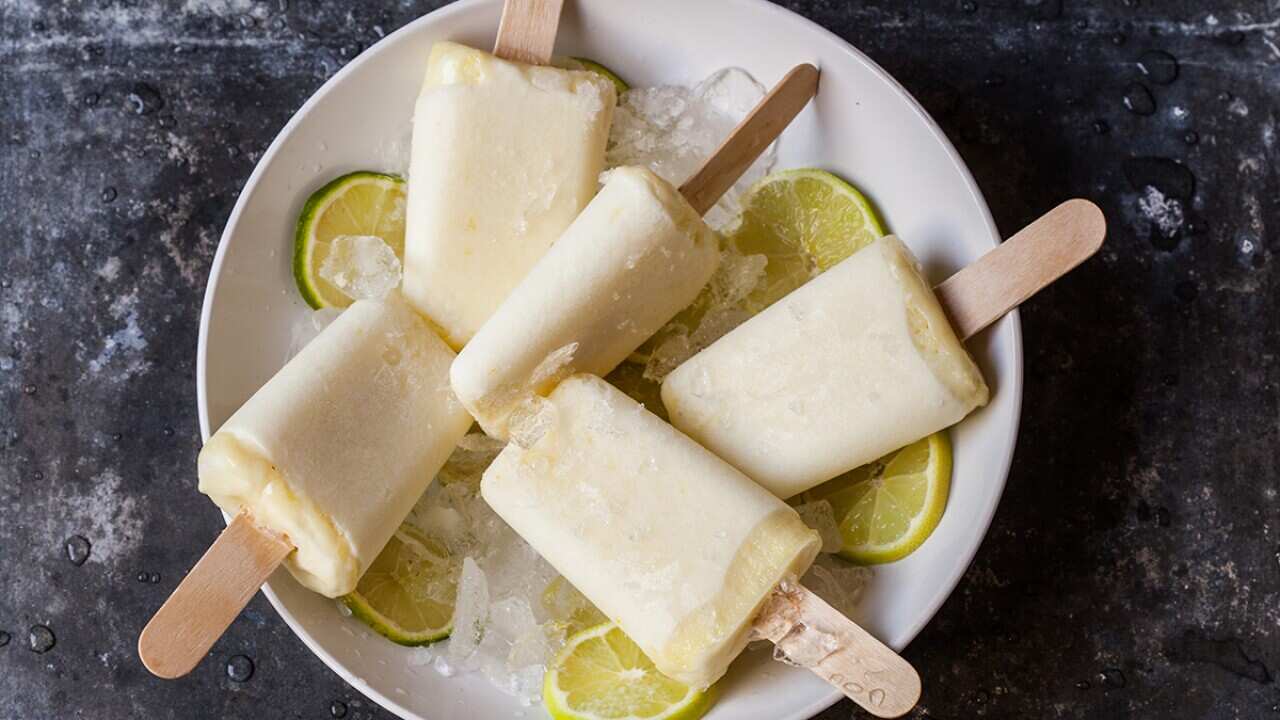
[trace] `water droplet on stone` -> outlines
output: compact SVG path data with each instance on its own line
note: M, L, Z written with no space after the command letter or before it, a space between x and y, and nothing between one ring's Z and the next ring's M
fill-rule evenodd
M984 78L984 84L988 87L999 87L1005 85L1006 81L1004 76L998 74L994 74Z
M1231 30L1216 34L1213 38L1214 43L1235 47L1243 44L1247 38L1242 31Z
M130 108L135 114L148 115L164 107L164 100L160 93L153 87L144 83L136 83L126 98Z
M1075 686L1077 689L1084 690L1090 689L1091 685L1087 680L1083 680L1075 683Z
M1126 34L1122 33L1115 33L1111 39L1113 44L1117 46L1122 46L1127 43L1128 38Z
M94 107L100 102L100 93L92 92L84 97L83 104L87 107Z
M1077 20L1076 20L1074 25L1076 29L1081 30L1087 29L1088 25L1088 21L1082 18Z
M11 639L11 635L5 631L0 631L0 648L4 647L8 645Z
M158 123L161 128L170 129L176 125L176 118L171 114L163 114L158 119Z
M1196 131L1187 131L1182 138L1187 145L1194 145L1198 144L1200 137Z
M1141 55L1137 63L1139 69L1150 81L1160 85L1168 85L1176 80L1179 70L1179 66L1175 57L1168 53L1160 50L1150 50Z
M48 627L41 625L34 625L29 629L28 642L28 649L35 653L42 654L52 649L56 643L56 639L53 633Z
M116 442L120 442L123 437L122 433L117 432L112 434L112 440Z
M118 191L113 187L107 187L101 191L101 198L104 203L112 203L118 196Z
M1173 197L1186 204L1190 202L1194 194L1195 178L1188 166L1171 159L1158 157L1138 157L1124 161L1123 170L1126 178L1134 191L1141 193L1148 187L1153 187L1168 197Z
M37 391L37 387L33 384L28 384L23 387L23 392L27 395L34 395Z
M963 12L968 13L972 13L976 12L977 8L977 3L972 0L964 0L961 4L961 8Z
M43 472L37 469L33 474L34 479L38 481L42 481L45 476Z
M330 704L330 716L337 719L345 718L348 713L348 707L344 702L336 700Z
M234 655L227 660L225 671L229 679L235 682L247 682L252 676L254 672L254 663L250 658L244 655Z
M1099 135L1103 135L1109 133L1110 127L1106 121L1102 119L1097 119L1092 125L1094 132Z
M1123 100L1124 105L1130 112L1142 116L1150 116L1156 112L1156 104L1154 99L1147 87L1139 83L1132 83L1126 88Z
M270 24L271 30L280 31L287 29L287 22L285 18L281 17L277 17L272 20Z
M986 704L990 699L990 695L986 691L980 690L973 697L973 701L977 704Z
M176 431L171 427L167 426L163 428L162 433L165 437L172 437Z
M1221 91L1217 96L1217 98L1220 102L1227 103L1234 99L1233 95L1229 92L1225 91Z
M90 555L91 551L91 544L88 539L80 535L72 535L65 540L64 547L68 559L74 566L81 566L86 562Z
M242 28L253 28L256 24L256 20L251 16L246 14L239 15L238 21Z
M1127 681L1123 672L1117 668L1105 668L1099 675L1099 680L1109 687L1116 688L1120 688L1125 687Z

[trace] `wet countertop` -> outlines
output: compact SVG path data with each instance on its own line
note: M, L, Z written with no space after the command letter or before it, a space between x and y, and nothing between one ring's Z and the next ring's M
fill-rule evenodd
M918 718L1280 718L1280 250L1280 144L1280 3L1275 0L798 0L782 3L859 46L903 83L942 125L975 174L1001 230L1009 234L1066 196L1095 198L1111 221L1108 244L1097 258L1025 305L1026 385L1019 443L1006 493L980 553L954 594L906 653L926 680ZM92 0L70 3L6 0L0 12L0 502L0 718L390 718L312 656L259 595L196 672L178 683L155 680L140 665L133 650L138 630L222 526L221 517L193 489L198 440L194 382L197 319L212 254L238 192L275 133L315 89L359 51L440 3L418 1ZM862 716L845 701L820 718Z

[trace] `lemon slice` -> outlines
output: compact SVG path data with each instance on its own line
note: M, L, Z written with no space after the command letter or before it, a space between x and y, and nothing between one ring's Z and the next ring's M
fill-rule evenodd
M944 512L949 492L952 460L951 447L945 432L939 432L840 476L804 494L804 502L824 500L831 502L844 543L839 553L846 558L860 564L875 564L891 562L903 558L921 545L936 528Z
M584 57L553 58L553 64L564 69L594 72L611 81L615 87L618 96L630 89L629 85L612 70L597 62Z
M696 690L663 676L635 644L611 621L578 633L569 638L544 678L543 700L551 717L561 720L695 720L705 714L713 702L710 692Z
M406 526L402 526L391 539L360 580L355 591L341 598L355 616L380 634L398 644L410 646L424 645L447 637L451 629L459 567L440 544Z
M746 308L754 314L885 234L884 226L867 199L852 185L829 172L817 169L793 169L770 174L753 185L743 200L743 212L740 223L727 238L728 244L743 255L764 254L767 259L765 278L747 298Z
M295 280L304 299L312 308L347 307L354 300L321 276L320 270L335 239L344 236L372 236L380 238L392 249L399 260L403 262L404 244L406 189L404 180L396 176L360 170L337 178L312 194L305 203L296 227L293 263Z

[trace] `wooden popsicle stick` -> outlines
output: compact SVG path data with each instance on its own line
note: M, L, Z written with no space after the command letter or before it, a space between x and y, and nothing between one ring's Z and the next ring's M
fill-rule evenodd
M1091 256L1101 247L1106 234L1106 221L1100 209L1087 199L1072 199L1061 204L1006 240L998 247L953 275L934 289L949 316L957 335L964 340L976 334L1055 280L1064 275Z
M820 73L812 64L802 64L792 68L787 74L731 133L690 179L680 186L680 191L696 211L704 215L782 132L817 92Z
M493 54L504 59L536 65L545 65L550 63L562 7L564 0L505 0Z
M897 718L909 712L918 702L921 692L921 683L918 673L906 660L809 590L798 584L785 581L771 595L754 624L755 635L771 640L790 662L803 666L821 677L871 714L883 718Z
M153 674L166 679L178 678L190 672L202 659L265 581L294 548L284 537L261 528L242 512L224 530L152 618L139 636L138 651L142 662Z

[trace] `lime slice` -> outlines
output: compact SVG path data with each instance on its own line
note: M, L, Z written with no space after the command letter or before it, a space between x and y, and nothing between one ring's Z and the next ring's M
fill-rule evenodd
M630 89L629 85L612 70L597 62L583 57L565 57L552 59L554 64L565 69L587 71L599 74L612 82L619 96Z
M543 698L550 716L559 720L693 720L705 714L712 704L711 692L696 690L663 676L640 650L615 624L610 622L582 631L569 638L544 678Z
M380 634L401 645L414 646L424 645L447 637L450 633L459 567L440 544L404 525L398 530L361 578L355 591L341 598L355 616Z
M867 199L852 185L829 172L817 169L793 169L770 174L756 183L742 200L744 209L740 223L727 238L727 243L743 255L764 254L767 259L764 279L748 297L746 305L751 312L758 312L819 274L885 234L884 226Z
M803 494L804 503L826 499L831 503L844 542L839 554L859 564L881 564L901 559L919 547L936 528L944 512L948 497L952 462L951 446L944 431L918 441L868 464L850 471Z
M373 236L381 238L403 263L406 191L404 180L396 176L366 171L358 171L336 178L312 194L305 203L296 227L293 266L295 280L304 299L312 308L347 307L353 300L321 276L320 270L335 239L342 236Z

